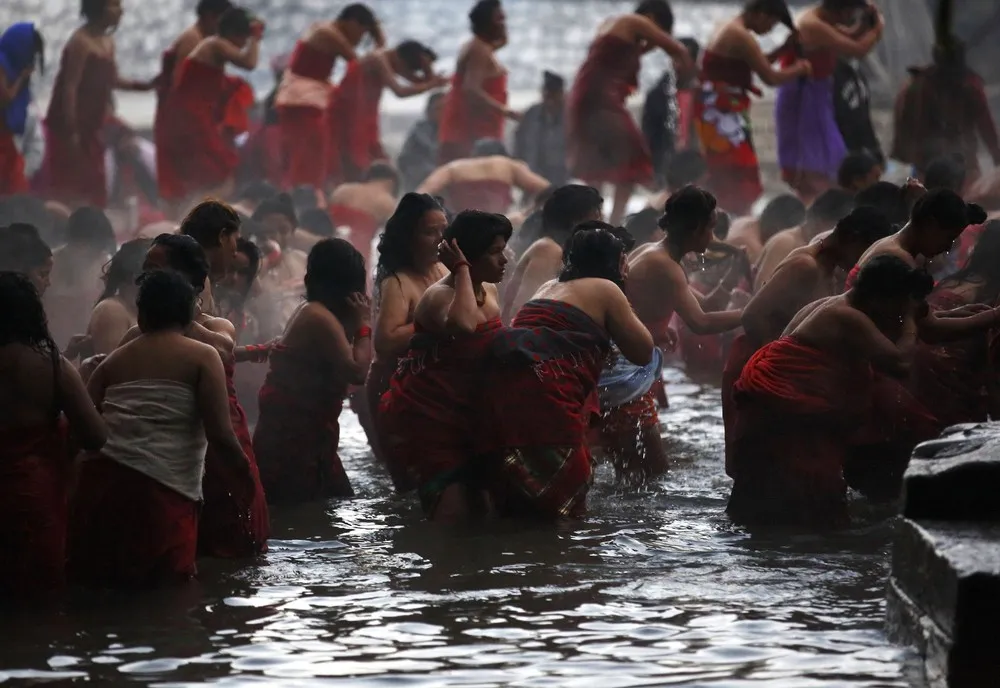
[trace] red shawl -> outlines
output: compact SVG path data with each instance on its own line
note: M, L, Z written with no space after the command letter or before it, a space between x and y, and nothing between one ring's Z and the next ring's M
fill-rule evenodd
M331 136L330 157L339 159L339 166L335 161L341 172L341 181L360 181L373 162L388 159L380 141L379 108L383 87L381 75L372 69L372 65L361 60L349 62L346 74L336 89L331 92L328 119Z

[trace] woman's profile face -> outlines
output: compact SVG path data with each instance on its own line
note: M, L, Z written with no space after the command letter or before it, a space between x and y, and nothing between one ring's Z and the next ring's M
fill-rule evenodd
M437 262L438 248L442 240L443 234L448 225L447 218L443 211L435 209L426 212L422 215L413 236L412 242L413 262L418 265L431 264Z

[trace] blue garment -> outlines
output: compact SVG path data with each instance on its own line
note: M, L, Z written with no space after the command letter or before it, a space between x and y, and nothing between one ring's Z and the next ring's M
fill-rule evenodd
M0 37L0 66L3 70L8 84L13 84L25 69L31 65L35 57L35 24L28 22L12 24ZM25 131L28 109L31 99L31 92L28 84L25 84L3 111L4 119L7 127L14 135L22 135Z
M603 412L625 405L647 393L655 382L662 374L663 355L659 348L654 348L651 362L645 366L638 366L630 362L615 348L614 353L602 372L598 385L601 408Z

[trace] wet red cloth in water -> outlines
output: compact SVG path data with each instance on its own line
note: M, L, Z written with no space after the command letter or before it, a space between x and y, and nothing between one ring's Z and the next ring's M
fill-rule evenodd
M340 430L339 420L348 386L338 377L331 363L279 344L274 347L269 357L269 371L259 394L259 416L253 437L253 444L266 496L270 503L307 501L332 497L352 497L353 491L338 454Z
M752 69L745 61L706 51L703 58L701 77L702 91L696 101L696 121L709 176L706 186L716 197L720 206L736 216L746 215L763 192L758 159L755 151L750 123L750 94L761 94L753 85Z
M301 185L311 186L318 189L324 188L330 175L330 140L326 109L304 105L279 105L277 109L283 150L282 172L282 187L289 190ZM335 56L321 51L300 40L296 45L289 62L288 70L294 75L328 84L336 60Z
M27 192L29 188L24 169L24 159L20 152L17 148L13 134L0 121L0 197Z
M735 392L735 385L741 375L746 364L759 348L745 333L741 333L732 342L723 371L721 386L721 401L725 435L725 467L727 475L733 477L732 464L733 459L734 427L736 415Z
M116 79L116 67L113 59L89 55L83 69L75 101L75 111L71 112L65 97L66 53L65 48L45 120L45 159L38 178L38 189L44 196L71 205L87 204L102 208L107 205L107 187L105 171L105 142L103 136L104 123L111 110L112 95ZM78 147L71 144L71 135L74 131L78 137Z
M199 504L140 472L101 455L93 455L81 464L73 502L69 531L69 577L75 582L96 587L150 587L186 582L195 576L198 533Z
M382 77L374 68L373 63L360 60L355 60L349 63L344 77L336 89L331 92L328 119L330 131L330 156L335 159L334 165L340 172L338 181L359 182L373 162L389 159L380 142L379 107L383 88Z
M170 164L176 184L173 188L159 188L164 200L179 201L197 193L217 189L233 176L240 157L231 140L227 140L223 126L227 105L227 98L231 93L230 82L222 69L188 58L181 65L171 99L171 114L163 124L163 135L169 150L177 151Z
M255 457L252 438L245 413L237 398L234 380L235 365L228 361L225 366L230 415L234 431L249 461L249 468L255 486L252 492L247 491L245 478L234 474L228 463L217 456L210 442L206 455L203 483L204 503L199 524L198 549L200 555L224 558L250 557L267 551L267 540L269 536L269 517L267 504Z
M389 461L408 473L418 486L425 513L432 514L442 493L452 484L468 481L474 449L474 421L481 412L484 368L493 338L503 325L496 319L480 325L475 333L459 337L441 337L417 330L390 383L389 391L382 397L379 412L379 423L382 430L383 448Z
M578 72L568 99L567 120L568 157L571 174L593 185L607 184L646 184L653 178L653 168L649 150L642 134L625 105L627 97L637 89L641 52L640 46L608 34L596 38Z
M488 483L498 509L513 515L536 515L549 518L582 515L592 478L591 454L587 438L588 430L601 416L596 387L611 343L605 330L583 312L567 304L549 300L531 300L522 307L509 328L498 334L493 343L493 360L489 363L483 388L491 392L483 396L478 454L488 457L497 476Z
M4 554L4 564L0 568L0 594L7 596L31 591L59 588L65 581L67 510L67 486L71 463L70 451L66 439L66 425L62 423L38 427L0 430L0 549Z
M463 85L463 72L457 71L452 79L450 88L445 97L439 130L438 164L442 165L457 159L470 158L475 141L483 139L504 140L505 118L503 112L498 112L481 103L478 98L465 91ZM503 73L485 80L482 85L483 90L494 100L506 107L508 101L507 74Z
M329 206L329 214L335 227L346 227L350 229L348 239L353 246L367 259L371 251L371 245L380 225L378 220L365 211L354 207L337 204Z
M749 524L791 524L830 527L845 525L848 520L844 466L852 450L849 434L870 414L872 382L871 367L864 361L838 357L788 336L762 346L748 361L734 387L736 416L733 422L732 453L728 468L735 481L727 510L734 521Z
M492 213L506 213L510 208L513 202L513 198L510 185L504 182L489 180L480 180L454 183L449 186L446 193L447 207L452 211L456 213L466 210L479 210Z

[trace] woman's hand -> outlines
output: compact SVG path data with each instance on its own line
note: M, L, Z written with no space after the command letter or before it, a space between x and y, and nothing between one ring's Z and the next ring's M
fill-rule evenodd
M456 268L464 264L467 268L470 264L459 247L456 240L452 239L451 241L442 241L439 246L438 253L439 260L452 272L455 272Z
M348 296L347 301L349 307L357 323L361 326L365 326L369 324L371 319L371 301L367 294L356 292Z

